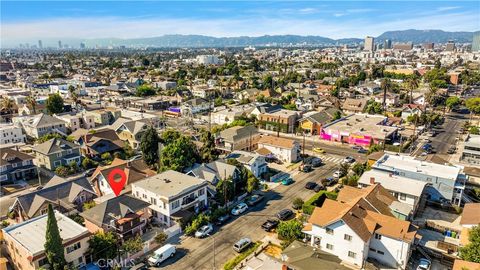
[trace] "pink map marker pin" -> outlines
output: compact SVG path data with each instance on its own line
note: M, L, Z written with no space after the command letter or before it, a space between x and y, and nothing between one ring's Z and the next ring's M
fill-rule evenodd
M108 178L109 183L112 189L116 196L118 196L122 190L126 183L126 175L124 171L118 168L115 168L109 173ZM119 175L121 179L118 179L117 175Z

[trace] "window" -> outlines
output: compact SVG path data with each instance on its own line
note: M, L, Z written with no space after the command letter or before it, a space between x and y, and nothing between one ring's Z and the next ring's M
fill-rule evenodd
M15 168L19 165L17 163L13 163L12 166L14 168Z
M71 154L72 153L72 149L68 149L67 152L67 154Z
M377 234L375 234L375 239L380 240L381 240L381 235Z
M425 179L429 182L432 182L432 178L428 177Z
M147 199L147 195L146 194L142 194L142 197L145 199Z
M334 234L334 230L330 228L326 228L326 233L329 234L333 235Z
M352 236L347 234L344 235L344 240L351 241L352 240Z
M139 191L136 191L136 195L137 199L139 196L140 198Z
M203 188L198 191L198 196L200 196L204 195L205 191Z
M48 263L48 261L46 257L41 259L38 261L38 266L40 267Z
M78 242L73 245L69 246L66 248L67 254L79 249L80 249L81 245L80 242Z
M62 153L60 152L56 154L57 157L61 157L62 155Z
M352 258L356 258L356 253L351 251L348 251L348 256Z
M400 193L399 199L404 201L405 199L406 201L406 194L402 193Z
M151 204L153 205L157 205L157 201L156 198L151 197Z
M327 242L326 247L327 249L332 250L333 250L333 245L332 244L328 244Z
M377 250L377 253L381 255L384 255L384 252L379 250Z
M173 202L172 205L172 209L175 209L179 207L180 205L180 204L179 200L177 200Z
M375 252L376 252L376 249L372 248L369 248L370 251Z

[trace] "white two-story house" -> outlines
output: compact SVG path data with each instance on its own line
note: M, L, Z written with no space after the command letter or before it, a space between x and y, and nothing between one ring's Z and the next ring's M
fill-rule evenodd
M291 139L276 137L267 135L261 137L258 142L258 148L257 152L262 154L260 150L263 148L265 152L270 152L266 155L272 155L279 160L283 162L290 163L295 162L299 159L300 155L300 144L296 141Z
M407 221L396 219L390 212L391 210L387 204L393 200L389 193L378 184L362 190L350 188L341 191L337 200L325 199L321 207L316 207L303 231L310 239L310 244L336 256L345 263L357 267L363 267L366 258L373 258L387 266L401 269L405 269L411 252L411 246L415 243L417 229Z
M178 221L187 216L198 212L207 206L207 190L208 182L202 179L171 170L169 170L147 178L141 181L132 184L132 194L136 197L151 204L149 208L153 217L156 221L169 227L174 225L176 220Z

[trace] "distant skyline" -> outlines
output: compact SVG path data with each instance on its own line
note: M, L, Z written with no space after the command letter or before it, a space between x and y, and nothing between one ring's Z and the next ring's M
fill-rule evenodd
M438 29L446 31L480 31L480 4L476 1L427 1L417 2L383 1L310 1L306 2L272 1L213 2L209 1L186 2L134 1L114 2L110 1L92 2L62 1L48 2L32 1L1 1L1 37L3 45L11 45L20 42L34 42L39 39L98 38L135 38L159 36L167 34L194 34L221 37L274 35L292 34L297 35L317 35L336 39L341 38L363 38L368 35L377 36L386 31L412 29Z

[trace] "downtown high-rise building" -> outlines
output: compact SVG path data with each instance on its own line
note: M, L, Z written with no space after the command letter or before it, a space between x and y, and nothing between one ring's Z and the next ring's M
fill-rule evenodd
M392 49L392 41L390 39L386 39L384 42L383 48L386 49Z
M480 31L476 31L478 32L474 32L473 36L472 47L472 52L480 52Z
M85 49L86 48L86 44L83 42L81 42L80 45L80 49Z
M43 49L43 47L42 40L38 40L38 47L39 49Z
M62 43L60 39L58 42L58 48L61 49L62 47Z
M449 40L446 45L445 50L448 51L454 51L455 49L455 44L453 40Z
M365 39L364 46L364 50L369 51L373 51L375 50L374 43L374 37L368 36Z
M433 50L434 48L434 43L430 42L427 42L423 44L423 48L427 50Z

